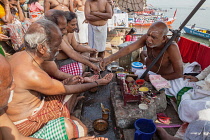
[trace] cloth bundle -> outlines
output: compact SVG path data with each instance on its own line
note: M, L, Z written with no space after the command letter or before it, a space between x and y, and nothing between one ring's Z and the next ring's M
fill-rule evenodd
M166 88L170 88L171 86L169 82L160 75L149 75L149 77L150 81L157 91L161 91L159 90Z
M28 28L31 24L29 21L27 21L20 23L21 22L9 24L3 26L3 29L7 31L8 32L11 39L13 49L16 51L17 51L21 50L21 46L24 42L24 35L26 32Z

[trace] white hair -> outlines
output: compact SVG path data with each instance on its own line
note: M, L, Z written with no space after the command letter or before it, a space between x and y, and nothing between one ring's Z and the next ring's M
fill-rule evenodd
M43 44L45 41L46 43L47 37L45 33L37 32L35 32L31 34L26 34L25 37L25 42L28 43L28 47L32 49L37 49L35 48L39 45L37 44Z

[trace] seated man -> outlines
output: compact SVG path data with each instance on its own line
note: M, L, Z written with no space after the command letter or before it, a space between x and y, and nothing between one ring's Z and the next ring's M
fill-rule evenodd
M6 60L2 55L0 55L0 59L1 63L0 68L0 82L1 80L0 87L0 92L1 96L0 97L1 102L0 105L0 132L1 130L0 136L0 140L35 140L35 138L25 137L19 133L16 127L9 118L5 112L4 109L6 109L8 103L12 101L13 91L15 87L15 84L14 84L9 63ZM72 129L70 129L68 128L73 126L70 124L65 126L64 129L59 129L58 128L57 133L61 134L62 131L68 131L66 132L65 132L68 137L68 138L72 138ZM92 140L106 140L108 139L101 138L87 137L83 137L76 140L87 140L85 139ZM45 127L45 128L49 126L51 123L53 121L54 125L55 125L55 120L50 121ZM53 131L51 131L51 139L52 137ZM67 122L67 119L64 118L65 122ZM39 133L43 131L41 131L36 132ZM47 134L49 135L49 131Z
M4 57L0 54L0 63L1 61L0 70L0 101L1 99L0 106L0 140L36 140L33 138L25 137L19 133L16 127L9 118L5 112L4 109L6 109L8 103L11 102L12 98L12 94L15 87L15 84L14 84L9 63L8 63Z
M89 47L91 46L87 46L81 45L77 42L74 34L75 30L77 30L78 26L77 28L77 18L78 18L75 13L66 11L65 14L65 16L67 20L67 35L64 35L63 39L64 39L66 43L76 51L80 53L88 60L92 62L99 62L99 59L92 57L90 57L90 53L91 54L97 53L97 50L92 48Z
M142 37L132 44L119 50L118 52L104 59L101 63L102 68L103 68L114 60L115 60L132 52L146 45L147 51L146 66L149 66L152 62L158 55L165 45L169 39L167 36L168 30L168 29L167 25L163 22L154 22L150 27L147 33L148 34L143 35ZM168 80L173 84L179 78L183 76L183 72L182 59L177 45L174 41L167 49L164 53L163 55L151 69L151 73L150 71L149 74L158 74L162 76L164 78ZM143 73L142 71L141 71L136 71L136 75L137 73L140 78ZM148 75L144 78L148 80ZM167 91L166 94L170 94Z
M81 63L82 63L88 66L94 70L97 74L99 72L99 68L88 60L84 58L81 54L77 53L74 49L71 48L70 44L63 39L61 44L61 48L56 58L57 61L56 62L59 68L60 69L65 72L74 75L79 75L81 76L83 74L84 70ZM45 18L52 21L57 24L61 31L62 31L63 35L65 35L67 31L66 29L67 25L67 21L64 15L66 14L62 11L58 10L50 10L45 14ZM93 49L92 51L94 51Z
M180 92L178 92L179 99L181 99L181 101L178 107L178 112L179 116L182 121L190 123L191 122L198 119L198 111L210 108L210 93L209 95L210 89L210 66L209 66L203 70L200 74L195 77L193 76L184 76L184 79L189 79L184 81L182 87L184 88L179 88L175 90L180 90ZM192 87L192 89L188 88L191 87Z
M41 128L48 122L55 119L62 117L68 118L70 124L72 124L74 129L72 134L74 134L73 138L83 137L87 135L87 129L81 121L77 119L72 117L74 120L70 120L70 115L68 107L71 102L71 95L83 92L97 86L104 85L108 84L111 80L113 76L112 74L108 74L101 79L94 81L96 82L82 84L83 80L80 76L75 76L74 79L70 79L65 85L61 82L51 78L42 68L41 64L45 61L50 61L54 60L59 48L60 44L62 40L62 35L59 28L55 24L50 21L42 19L35 22L30 26L25 36L25 40L26 50L16 53L11 57L9 61L11 65L14 82L16 85L14 92L14 96L12 102L8 104L8 108L6 112L10 118L14 123L22 135L29 136L35 133ZM74 85L69 85L73 82L78 84Z

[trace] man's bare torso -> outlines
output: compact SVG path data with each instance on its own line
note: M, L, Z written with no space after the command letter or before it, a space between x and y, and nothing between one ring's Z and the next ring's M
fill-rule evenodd
M94 0L89 0L90 8L91 12L100 12L105 13L106 12L106 8L107 0L98 0L92 1ZM90 24L97 26L102 26L106 24L107 22L107 20L102 20L98 21L89 21Z
M64 43L68 45L72 50L73 48L71 45L71 41L74 36L74 33L68 33L68 35L63 36L62 44L63 43ZM57 60L60 60L69 58L69 57L66 53L61 50L60 50L58 55L56 57Z
M75 0L74 2L74 6L77 10L82 11L84 11L84 8L85 0ZM84 2L83 3L83 1L84 1Z
M42 74L47 74L41 68L37 67L33 64L33 59L24 51L17 53L13 55L9 61L11 65L13 77L14 77L14 81L16 85L12 102L8 104L8 109L5 111L13 122L18 121L24 119L28 118L27 117L32 115L33 110L40 106L41 102L41 94L35 91L30 90L30 87L34 85L27 85L29 84L28 82L32 79L36 79L37 74L41 73Z
M69 11L70 10L69 7L70 3L69 5L69 0L49 0L50 4L50 9L53 9L65 11Z
M169 58L168 50L167 49L163 55L152 68L151 71L161 75L169 74L174 72L174 71L173 67ZM147 47L147 56L148 56L146 60L146 66L148 67L152 62L158 55L160 52L162 48L161 49L151 48Z

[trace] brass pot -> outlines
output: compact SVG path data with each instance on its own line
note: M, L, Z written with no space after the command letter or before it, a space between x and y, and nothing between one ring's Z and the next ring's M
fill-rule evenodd
M93 129L94 127L95 131L102 132L107 130L109 125L108 126L108 121L107 121L103 119L96 119L93 123Z

